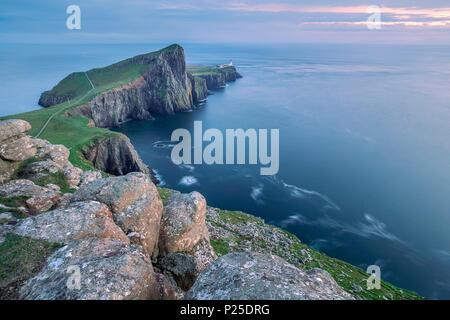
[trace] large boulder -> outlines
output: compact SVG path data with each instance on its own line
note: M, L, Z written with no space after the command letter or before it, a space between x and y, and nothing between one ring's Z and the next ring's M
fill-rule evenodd
M306 271L299 269L276 256L252 252L234 252L226 255L211 263L205 270L201 272L193 286L185 295L185 299L202 300L309 300L323 299L328 300L353 299L353 297L342 289L327 272L320 269L314 269Z
M199 193L194 191L188 194L174 193L167 199L164 205L163 215L161 221L161 225L159 243L160 255L163 256L173 252L191 252L196 245L203 239L209 243L209 236L205 221L206 211L206 199Z
M0 145L0 157L5 160L12 161L23 161L28 159L34 156L38 152L31 138L26 136L25 136L15 140Z
M49 160L53 161L62 167L67 164L70 153L69 149L62 145L54 145L49 142L48 141L36 138L33 138L33 142L36 147L38 151L37 152L36 157L43 160Z
M142 173L131 173L124 176L101 179L97 179L81 185L79 189L73 194L71 201L95 200L106 204L112 212L114 221L129 237L132 243L142 245L151 256L157 247L160 223L163 207L162 202L155 186L150 180L149 176Z
M1 144L12 139L16 139L24 136L26 132L30 130L31 129L31 125L27 122L23 120L15 119L12 119L8 120L0 121L0 144Z
M58 209L40 214L40 215L20 220L14 228L13 233L23 236L27 236L32 238L41 239L54 243L60 243L65 244L74 241L90 237L101 238L113 238L121 241L125 243L129 243L128 239L121 229L113 222L111 213L106 205L100 203L95 201L80 202L72 203L65 209Z
M16 179L18 180L13 180L0 187L0 197L7 198L22 197L26 198L25 203L31 214L35 214L44 212L52 208L58 201L60 197L59 190L53 187L42 187L35 184L32 181L24 179Z
M173 299L173 290L164 276L154 273L151 262L143 249L139 246L127 244L113 239L84 239L70 244L60 249L48 258L47 264L38 275L28 280L26 284L20 289L20 298L31 300L40 299L49 300L120 300L143 299Z

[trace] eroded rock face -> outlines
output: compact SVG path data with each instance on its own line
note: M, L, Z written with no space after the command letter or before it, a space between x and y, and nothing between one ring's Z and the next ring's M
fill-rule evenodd
M248 252L234 252L226 255L211 263L198 277L194 285L185 295L185 299L204 300L216 299L221 300L247 300L251 299L284 300L300 300L311 299L316 300L321 299L330 300L353 299L353 297L342 289L327 272L320 269L314 269L307 271L301 270L283 260L279 257L260 253Z
M188 194L182 194L174 193L165 201L161 225L159 243L160 255L166 255L173 252L191 252L194 247L200 240L204 239L209 242L209 237L205 222L206 210L206 199L199 193L194 191Z
M26 197L25 203L31 214L35 214L44 212L50 209L59 201L60 197L59 190L52 187L42 187L35 184L32 181L24 179L16 179L18 180L13 180L0 187L0 197L6 198L21 197Z
M125 176L100 179L94 180L83 185L73 194L71 201L76 201L95 200L104 203L111 209L115 223L129 236L132 243L135 243L143 246L151 256L157 244L163 205L156 188L147 175L140 173L131 173Z
M31 129L31 125L26 121L17 119L10 119L12 120L8 120L0 121L0 143L4 143L8 141L11 137L17 139L24 136L26 132L27 132Z
M45 240L49 242L65 244L74 241L91 237L100 238L111 238L116 239L125 243L129 243L129 240L123 232L113 221L111 213L106 205L95 201L73 202L66 208L46 212L36 216L20 220L14 228L13 233L22 236Z
M100 139L83 148L83 153L86 159L92 163L96 169L115 175L124 175L133 172L141 172L147 174L151 174L151 170L143 163L130 141L125 135L117 134L110 137Z
M113 239L84 239L70 244L60 249L48 258L46 267L36 276L27 281L20 291L20 298L30 300L36 299L55 300L120 300L143 299L173 299L173 291L164 276L155 274L151 263L148 257L140 246L127 244ZM73 270L79 270L79 288L76 281L72 282L68 277L75 275ZM71 285L67 286L68 280Z
M37 150L34 146L32 139L26 136L0 145L0 157L5 160L14 161L23 161L28 159L32 157L36 154Z

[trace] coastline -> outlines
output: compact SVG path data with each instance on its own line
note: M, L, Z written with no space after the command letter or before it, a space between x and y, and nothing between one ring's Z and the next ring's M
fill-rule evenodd
M142 172L146 170L138 165L125 169L119 165L122 172L97 164L96 159L106 159L102 164L109 163L108 158L112 151L108 149L105 145L113 146L123 142L126 146L119 156L111 156L111 158L119 158L123 154L130 153L138 156L130 156L137 164L139 157L136 152L126 136L95 125L96 120L102 124L120 124L133 118L126 118L122 121L113 117L103 122L99 117L85 117L90 114L81 108L73 112L68 112L65 108L70 109L88 104L96 98L88 95L89 100L82 99L82 104L68 107L64 103L47 107L47 108L29 113L4 117L0 119L9 119L18 118L26 120L32 123L32 134L43 127L35 124L39 124L44 119L59 112L65 113L57 122L60 132L50 125L43 133L43 137L53 143L60 143L71 149L69 160L76 166L85 169L101 169L107 176L116 173L125 174L137 168ZM326 267L337 272L331 274L340 285L353 294L362 298L375 299L412 299L421 297L408 291L403 291L383 281L385 291L379 295L373 295L362 288L363 286L356 287L356 283L368 276L364 271L356 267L347 265L343 262L326 256L304 245L294 236L286 232L286 239L292 239L294 258L305 262L297 264L305 268L320 267ZM243 221L258 225L262 224L264 229L273 231L275 227L267 225L258 218L240 213L223 210L216 216L211 212L210 219L210 229L225 230L233 229L233 225ZM226 75L217 75L217 79L208 75L204 81L196 79L190 81L195 84L192 92L196 92L197 98L192 100L200 102L206 98L198 99L201 95L205 94L204 85L216 86L215 85L223 86L222 82L230 78ZM227 240L231 240L220 236L223 232L212 232L217 235L212 244L217 253L226 252L226 248L234 248ZM78 136L70 134L68 138L65 132L80 129L86 134L81 144L73 140ZM126 83L102 92L115 93L129 88ZM272 251L273 243L261 245L258 249ZM173 112L188 111L183 105L181 108L172 108ZM347 269L353 273L348 277L339 275ZM172 193L173 191L160 188L160 194L165 192ZM146 117L150 119L151 115L142 114L138 117ZM281 255L284 253L274 249L275 254ZM108 155L100 156L102 150ZM308 260L312 256L320 258ZM342 265L342 269L337 268L337 264ZM92 148L86 148L86 146L95 146ZM170 110L164 109L170 114ZM40 112L44 115L39 117ZM111 143L111 139L116 141ZM326 266L323 261L327 261ZM303 249L306 253L302 254Z

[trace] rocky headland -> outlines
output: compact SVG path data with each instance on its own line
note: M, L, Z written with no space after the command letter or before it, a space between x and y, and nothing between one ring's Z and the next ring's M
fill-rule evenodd
M151 168L144 164L127 137L121 134L107 130L106 128L115 127L128 120L148 120L158 116L191 110L203 103L212 90L223 87L228 82L242 77L233 66L203 66L187 67L183 48L178 45L173 45L158 51L133 57L103 68L98 68L83 72L72 73L62 80L52 89L42 93L39 102L45 109L19 115L19 118L29 121L33 125L32 135L38 133L40 129L53 114L57 115L52 119L48 129L43 132L43 136L52 142L65 145L71 148L71 156L75 163L86 169L97 169L113 175L121 175L136 171L150 174L153 182L158 182ZM67 136L74 135L72 142L67 140Z
M233 66L186 66L183 49L176 44L159 51L134 57L106 67L71 74L50 90L42 93L39 103L47 108L0 119L0 299L283 299L421 299L416 293L400 289L384 281L380 290L368 290L365 283L369 275L359 268L330 257L305 245L295 236L252 215L210 207L203 196L197 192L187 194L154 186L157 181L150 168L144 164L126 136L106 129L133 119L152 119L156 116L195 109L210 93L241 77Z

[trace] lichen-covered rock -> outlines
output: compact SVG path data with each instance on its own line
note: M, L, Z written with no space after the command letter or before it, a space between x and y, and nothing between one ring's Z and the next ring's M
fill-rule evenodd
M26 121L17 119L12 119L8 120L0 121L0 144L5 142L12 138L15 139L19 138L24 136L25 133L31 129L31 125Z
M84 239L70 244L58 250L49 257L46 265L38 275L28 280L26 284L20 289L20 298L30 300L40 299L49 300L120 300L143 299L173 299L173 290L164 276L154 273L152 265L148 257L140 246L127 244L113 239Z
M50 160L46 160L40 161L33 162L27 165L21 169L19 173L20 177L28 179L37 179L60 172L62 172L62 167L54 161Z
M177 284L182 290L186 291L190 289L194 283L199 273L199 271L197 267L197 263L193 257L184 253L171 253L166 256L160 259L158 262L159 267L164 271L169 273L173 278Z
M128 239L121 229L113 222L111 213L106 205L100 203L95 201L74 202L64 209L57 209L40 214L40 215L20 220L12 232L22 236L28 236L32 238L41 239L54 243L60 243L65 244L74 241L90 237L101 238L113 238L121 241L125 243L129 243Z
M55 207L55 209L60 208L64 208L70 203L72 195L71 193L64 193L64 194L60 196L60 198Z
M129 236L133 243L142 245L151 256L157 244L163 205L155 186L150 180L148 176L142 173L131 173L124 176L107 178L94 180L83 185L72 195L72 201L95 200L106 204L112 211L114 220L119 227Z
M25 202L27 206L30 210L32 214L38 214L49 210L57 203L60 198L60 194L59 191L48 189L48 191L44 191L38 195L32 197L26 200Z
M70 153L69 149L62 145L54 145L45 140L33 138L33 144L37 147L38 151L36 157L43 160L49 160L53 161L62 167L67 164Z
M314 269L306 271L299 269L276 256L252 252L235 252L223 256L209 265L198 277L192 288L185 294L185 299L202 300L247 300L251 299L274 300L302 300L321 299L328 300L353 299L353 297L342 289L327 272L320 269Z
M206 200L199 192L192 192L188 194L182 194L174 193L165 201L161 225L159 243L160 255L166 255L173 252L190 252L198 242L205 238L209 243L209 237L205 222L206 210Z
M73 166L69 161L63 168L63 172L67 182L68 186L72 189L76 189L79 184L81 179L81 175L83 172L80 168Z
M144 247L147 252L151 256L157 247L159 235L160 222L162 214L163 208L162 202L155 186L152 183L151 186L147 192L141 195L141 196L135 203L131 205L124 211L113 215L115 223L125 232L130 239L131 243L138 244Z
M81 174L80 185L82 185L94 180L101 179L102 177L101 173L98 171L86 171Z
M212 247L209 240L205 239L201 239L193 248L191 251L191 255L192 255L196 262L197 268L200 271L204 270L210 263L217 259L217 256Z
M73 194L72 201L78 201L93 200L101 202L107 205L113 213L119 213L125 211L129 206L133 204L145 193L149 191L150 187L147 176L141 173L131 173L125 176L94 180L83 185Z
M28 159L32 157L36 154L37 150L34 145L31 138L26 136L0 145L0 157L5 160L14 161L23 161Z
M13 180L0 187L0 197L7 198L19 197L23 197L27 198L25 202L27 206L30 210L32 214L40 213L48 210L54 206L58 201L60 197L59 191L52 188L47 188L36 185L32 181L24 179L16 179L18 180Z

